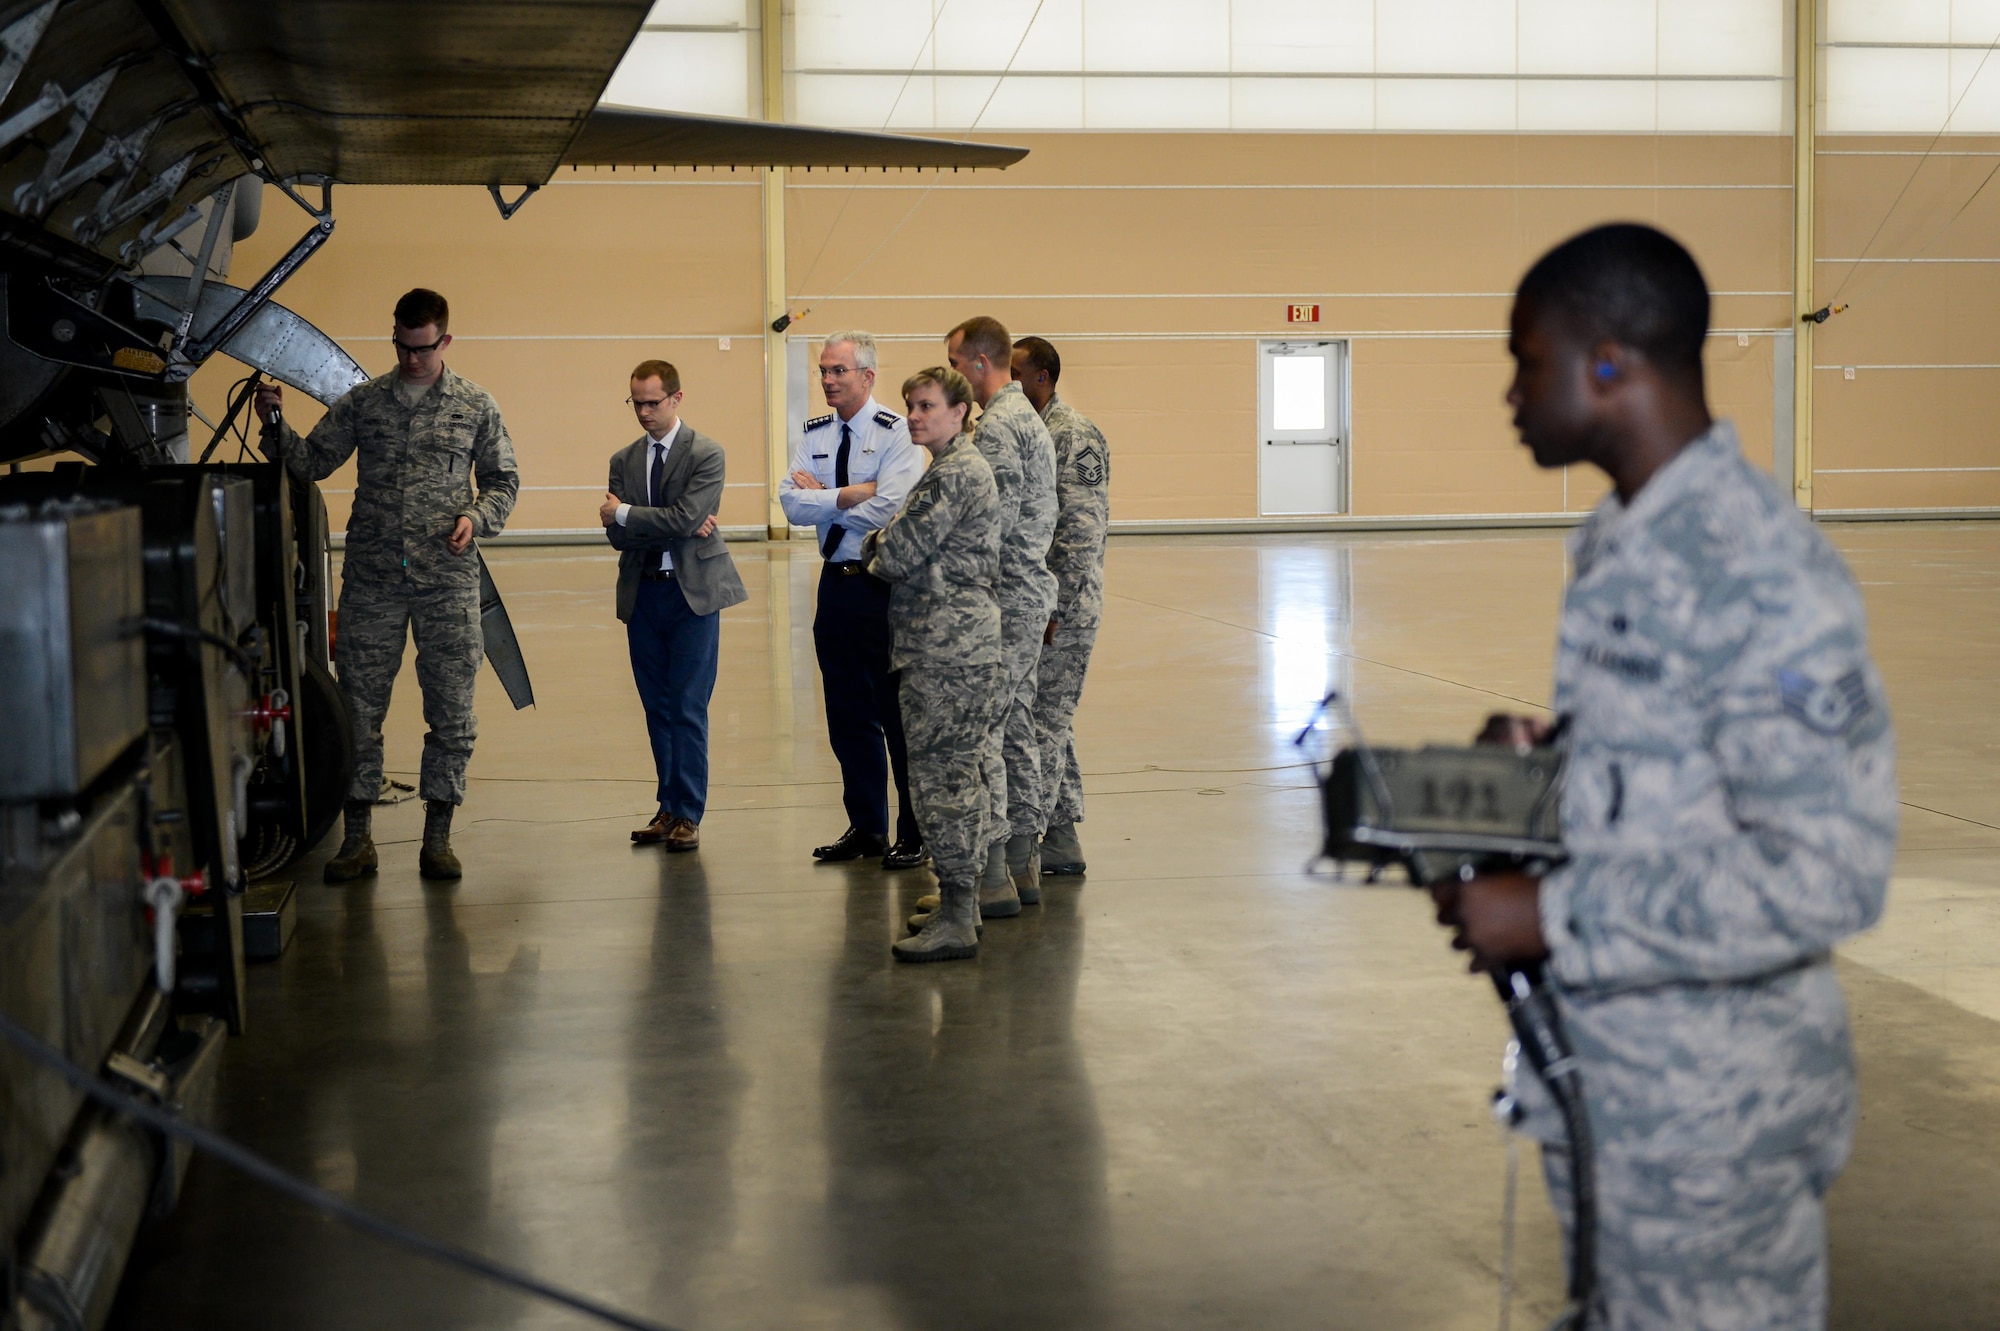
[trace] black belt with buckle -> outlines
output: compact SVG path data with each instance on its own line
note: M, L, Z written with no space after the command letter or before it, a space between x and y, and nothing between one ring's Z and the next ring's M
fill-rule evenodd
M860 561L845 561L833 562L829 561L827 565L828 569L837 571L844 576L852 576L867 573L866 564Z
M651 568L642 570L640 577L644 580L667 581L674 579L674 573L672 569Z

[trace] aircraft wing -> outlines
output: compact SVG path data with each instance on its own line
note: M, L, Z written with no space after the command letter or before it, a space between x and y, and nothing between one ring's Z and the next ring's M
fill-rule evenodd
M1023 149L598 106L598 99L650 9L649 0L22 0L0 0L0 240L86 268L129 264L196 227L194 205L240 175L372 184L540 186L562 165L790 165L824 167L997 167L1020 159Z
M353 184L540 184L548 179L589 115L651 7L648 0L223 0L158 0L178 33L278 176L322 175Z
M563 164L585 166L680 166L793 167L1004 168L1027 156L1025 148L903 135L842 130L602 105L594 110L563 154Z

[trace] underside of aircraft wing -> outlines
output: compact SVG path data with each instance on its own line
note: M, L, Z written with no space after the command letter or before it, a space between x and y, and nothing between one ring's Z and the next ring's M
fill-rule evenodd
M352 184L538 185L551 177L650 10L650 0L503 0L158 0L192 54L279 177L317 175Z
M651 7L648 0L22 0L0 0L0 237L11 249L104 272L196 235L198 203L247 172L272 182L540 186L562 165L1002 168L1026 154L1004 146L606 107L597 102Z
M851 131L600 105L589 117L562 157L566 166L689 166L871 168L1004 168L1027 156L1024 148L902 135Z

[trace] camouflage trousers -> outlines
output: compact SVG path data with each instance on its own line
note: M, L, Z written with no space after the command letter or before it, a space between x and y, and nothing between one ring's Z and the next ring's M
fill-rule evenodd
M995 739L995 720L1004 701L1004 665L938 666L917 663L900 671L899 697L908 761L911 797L940 884L961 888L977 883L988 846L999 837L990 834L990 791L995 783L1004 784L1001 755Z
M1039 662L1047 618L1009 616L1003 611L1001 630L1001 652L1005 675L1000 686L1005 706L993 719L1004 771L1002 779L989 790L994 819L990 840L999 841L1011 835L1039 835L1041 831L1041 759L1034 714Z
M1597 1161L1599 1318L1589 1324L1596 1331L1824 1331L1828 1305L1828 1277L1823 1196L1837 1171L1817 1154L1802 1152L1755 1158L1698 1162L1643 1160L1600 1147ZM1568 1151L1543 1145L1543 1165L1552 1203L1568 1237L1572 1204Z
M1052 641L1043 647L1039 660L1034 714L1040 758L1042 833L1052 824L1082 822L1084 814L1083 792L1072 727L1097 633L1097 625L1064 627L1059 624Z
M351 713L356 747L355 773L348 799L373 801L380 792L383 766L382 727L408 638L414 636L417 650L415 668L426 726L419 790L422 800L462 804L465 794L465 772L475 741L474 689L483 654L478 585L424 590L408 584L343 579L339 603L337 658L340 686Z

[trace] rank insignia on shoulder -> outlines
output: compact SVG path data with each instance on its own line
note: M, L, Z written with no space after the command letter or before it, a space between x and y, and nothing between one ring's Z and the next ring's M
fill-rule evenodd
M804 425L804 430L809 432L828 424L835 419L835 413L829 413L807 420Z
M886 409L881 409L874 414L873 419L876 424L885 428L892 428L902 419L894 413Z
M1079 483L1089 486L1100 485L1105 479L1105 468L1103 456L1093 446L1087 446L1076 455L1073 464L1073 471Z
M1798 671L1782 669L1776 673L1783 709L1816 732L1830 737L1848 734L1872 709L1873 704L1863 672L1856 668L1831 683L1822 683Z

